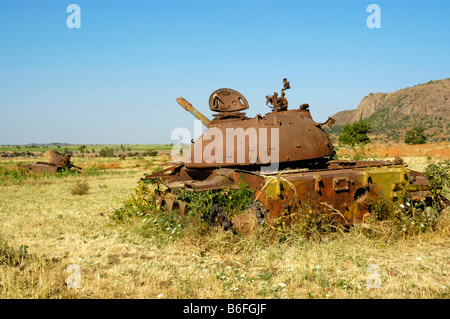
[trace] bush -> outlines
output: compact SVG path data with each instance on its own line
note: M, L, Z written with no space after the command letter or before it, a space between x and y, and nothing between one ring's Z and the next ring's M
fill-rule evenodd
M114 149L113 149L106 147L102 149L101 149L99 153L100 156L103 157L114 157Z
M147 149L144 154L146 156L155 156L159 153L156 151L151 149Z
M428 207L424 201L413 201L408 198L404 198L404 200L395 202L377 201L377 203L372 206L372 217L370 223L373 224L381 221L385 224L384 234L378 234L378 237L388 237L392 238L409 235L415 235L429 231L434 231L438 224L440 216L438 209L439 203Z
M442 163L428 165L426 169L426 174L431 185L430 189L432 196L425 199L417 200L413 200L405 189L397 189L398 197L390 200L385 200L381 199L368 202L369 210L372 214L371 222L382 221L385 226L384 235L393 238L399 235L414 235L429 231L436 230L441 217L440 213L445 207L445 198L442 197L444 191L448 190L450 174L449 176L450 161L446 161Z
M405 141L406 144L413 144L411 145L420 144L424 144L427 142L427 138L424 132L425 128L417 126L413 128L413 129L406 132Z
M134 194L120 206L118 207L112 212L111 219L117 221L124 221L124 220L136 217L143 217L148 216L157 209L156 201L153 184L149 181L145 180L140 180Z
M144 237L162 236L171 237L178 237L182 234L181 219L176 209L169 213L165 208L158 205L155 193L155 185L152 181L146 180L140 180L134 194L121 205L115 209L110 216L111 221L120 223L132 220L137 218L142 219L143 223L139 225L138 232Z
M237 189L234 189L230 187L220 190L212 190L197 192L182 190L179 195L180 199L188 203L188 206L192 213L198 215L205 221L210 221L212 216L211 215L212 209L215 204L227 213L227 217L231 219L238 214L244 211L249 206L252 201L253 190L249 189L247 184L241 183Z
M433 188L439 192L445 188L450 188L450 161L446 159L446 161L435 164L430 164L426 167L425 172Z
M90 187L87 181L88 180L78 180L72 187L70 190L71 194L74 195L85 195L89 193Z
M166 208L160 206L155 195L155 190L158 186L153 181L147 180L141 180L135 190L134 195L113 211L110 217L113 221L122 222L136 218L142 218L146 222L145 231L147 234L168 233L172 236L180 236L189 226L201 228L204 227L208 228L212 219L212 215L213 205L217 204L227 213L227 217L231 219L249 206L252 200L251 197L253 193L244 183L237 189L227 188L223 190L213 190L198 192L179 190L177 194L172 194L175 201L179 199L187 203L188 216L185 216L183 220L176 209L169 213Z

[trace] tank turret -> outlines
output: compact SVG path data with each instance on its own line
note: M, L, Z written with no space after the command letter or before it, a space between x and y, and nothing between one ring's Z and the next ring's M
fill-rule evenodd
M207 130L193 143L185 158L186 168L244 167L257 170L262 166L276 163L278 167L289 167L301 165L319 165L329 160L335 153L330 139L319 123L315 122L312 118L307 104L300 105L298 109L288 110L288 101L285 95L285 90L290 89L290 83L284 78L280 98L276 92L271 96L266 96L266 104L273 110L263 116L259 115L249 119L243 111L249 108L248 102L242 94L232 89L225 88L214 91L209 98L210 109L216 113L213 120L207 123L201 115L200 120L207 126ZM178 101L186 110L186 101L178 97ZM192 113L198 118L200 113ZM189 109L194 109L191 105Z

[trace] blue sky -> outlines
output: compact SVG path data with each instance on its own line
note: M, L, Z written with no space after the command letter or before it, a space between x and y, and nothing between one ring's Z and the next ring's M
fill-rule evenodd
M313 118L320 123L338 111L356 108L363 97L372 92L389 92L433 80L450 77L450 2L446 0L363 1L349 0L322 1L260 0L219 1L213 0L139 0L108 1L56 0L41 1L0 0L0 144L15 144L60 142L82 144L118 144L171 143L171 131L179 126L193 130L193 117L176 103L176 98L181 95L208 117L212 118L208 105L209 95L218 88L228 87L241 92L251 104L247 115L265 114L271 110L265 105L265 96L281 90L283 78L287 77L292 87L286 93L290 108L297 108L300 104L309 103ZM368 29L366 7L374 2L381 8L381 28ZM81 8L81 28L69 29L65 23L69 14L66 9L72 2Z

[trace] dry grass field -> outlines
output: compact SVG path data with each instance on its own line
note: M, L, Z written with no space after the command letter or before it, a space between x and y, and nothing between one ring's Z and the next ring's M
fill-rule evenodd
M138 218L122 223L113 222L110 218L111 212L132 195L139 179L169 159L163 157L127 158L123 160L73 157L74 164L86 168L97 168L98 174L3 181L0 186L0 298L244 298L437 298L448 299L450 287L449 269L450 257L449 223L450 219L448 210L443 214L436 230L412 236L392 236L383 223L356 226L346 233L335 232L310 240L293 232L281 242L258 233L246 236L239 236L217 229L189 230L184 236L177 236L177 229L159 233L150 230L149 220ZM422 171L424 164L448 158L448 144L446 149L437 153L418 153L421 149L408 149L410 157L402 156L411 167ZM79 267L80 288L70 288L65 281L73 274L67 270L72 263ZM377 289L370 285L369 265L375 265L380 272L381 285ZM88 182L89 189L86 195L72 195L71 190L79 180ZM0 167L13 167L30 159L0 159ZM381 156L397 157L396 149L380 147ZM416 163L419 157L425 162Z
M408 145L404 143L394 144L396 143L388 144L369 144L365 147L364 152L367 157L371 158L392 160L396 157L400 157L404 159L406 163L415 169L422 171L427 164L434 163L439 161L450 160L450 142L440 142L438 143L433 143L414 145ZM352 155L351 150L347 147L338 147L337 155L341 158Z

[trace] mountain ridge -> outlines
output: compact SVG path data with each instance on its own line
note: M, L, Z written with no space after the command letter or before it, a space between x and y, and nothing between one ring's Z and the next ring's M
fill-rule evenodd
M373 129L372 133L379 139L384 140L391 140L398 141L403 140L406 131L420 125L425 128L425 132L431 141L444 141L449 140L450 122L450 78L440 80L435 80L402 89L389 93L378 92L369 94L363 98L357 108L353 110L347 110L336 113L332 117L336 120L335 124L330 133L335 135L340 133L343 125L350 124L356 121L364 120L370 123Z

